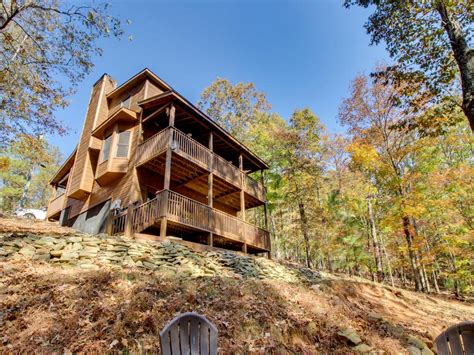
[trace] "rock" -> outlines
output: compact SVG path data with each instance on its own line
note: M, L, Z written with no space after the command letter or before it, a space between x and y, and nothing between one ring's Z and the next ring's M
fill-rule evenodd
M404 332L404 328L400 326L387 322L387 328L390 332L392 334L395 336L399 337L403 336Z
M428 346L422 341L414 336L410 335L408 335L406 339L408 343L408 344L413 345L419 349L421 350L422 349Z
M416 347L412 345L411 344L408 348L408 351L410 355L422 355L421 350Z
M33 256L36 252L36 249L32 246L27 244L19 250L19 253L25 256L29 256L29 257Z
M356 351L360 353L367 353L371 351L374 348L366 344L362 343L352 348Z
M376 322L384 321L383 316L378 313L374 312L370 312L367 316L369 320Z
M83 264L79 264L79 267L83 269L96 270L100 269L99 268L99 266L91 263L81 263Z
M50 253L51 256L56 257L61 257L61 256L63 252L62 250L51 250Z
M410 335L408 335L406 339L409 345L410 345L408 349L411 355L412 354L418 354L429 355L433 354L433 353L424 342L414 336ZM417 350L418 352L415 351Z
M83 247L81 243L79 242L74 242L72 245L72 250L76 250L77 251L83 249Z
M75 243L83 242L82 241L82 237L78 236L73 236L66 238L68 242Z
M67 261L70 260L74 260L78 259L79 255L77 252L73 251L64 251L62 254L60 259L63 260Z
M51 255L48 253L37 253L31 258L34 260L38 260L49 261L51 259Z
M358 333L353 329L349 327L337 333L339 335L347 340L351 343L355 345L357 345L361 343L362 341Z

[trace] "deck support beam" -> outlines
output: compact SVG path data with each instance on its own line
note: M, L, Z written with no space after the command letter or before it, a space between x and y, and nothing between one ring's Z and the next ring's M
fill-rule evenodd
M172 156L172 152L171 148L173 139L173 131L170 131L169 139L166 152L165 170L164 179L164 187L165 193L163 203L163 210L160 228L160 236L164 238L167 233L167 224L168 204L168 199L169 195L168 192L170 188L171 170ZM171 105L167 111L169 118L169 126L174 128L175 118L175 108L172 102Z
M269 231L268 230L268 211L266 197L266 191L264 174L264 170L262 168L261 173L261 181L263 188L265 192L264 197L265 195L264 208L264 220L265 230Z
M240 199L240 203L241 217L243 221L246 221L245 210L245 194L244 190L245 178L245 174L243 170L243 157L241 153L239 156L239 167L241 174L241 180Z
M127 215L125 225L124 235L128 237L133 237L133 227L132 220L134 208L134 204L130 203L128 206L127 211Z
M208 182L208 196L207 194L208 201L208 205L212 210L213 206L213 198L214 200L213 191L213 134L212 130L209 134L209 136L208 147L210 151L209 167ZM214 233L210 232L208 238L208 245L212 247L213 245L213 234ZM211 229L214 225L214 221L211 221Z

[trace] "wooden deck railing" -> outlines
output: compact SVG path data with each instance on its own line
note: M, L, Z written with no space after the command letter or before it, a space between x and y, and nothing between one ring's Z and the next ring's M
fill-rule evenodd
M165 216L171 221L191 227L214 233L221 236L267 250L270 248L270 238L268 232L254 225L247 223L240 219L213 208L170 190L162 190L157 194L155 198L135 208L133 214L133 232L140 232L157 222L161 217Z
M128 209L124 209L124 210L116 212L112 212L114 213L112 217L111 226L111 233L112 235L123 234L125 230L127 220L128 216Z
M49 201L49 203L47 211L47 217L48 217L52 216L58 212L60 212L63 208L65 200L65 193L62 193L62 194Z
M137 165L140 165L166 151L169 140L169 136L172 132L168 129L159 132L148 139L139 145L137 151Z
M202 145L198 142L177 129L171 128L172 136L172 147L173 151L177 153L203 167L207 169L211 158L211 153L209 149Z
M174 128L170 127L154 135L138 146L137 155L137 165L143 164L153 158L165 152L170 141L174 153L178 154L208 170L212 158L213 164L213 173L219 177L238 187L242 187L242 174L244 175L244 191L262 201L265 199L264 187L260 182L256 181L245 174L238 168L218 155L212 152L206 147L184 133Z
M244 191L253 196L257 197L260 201L265 201L265 192L263 184L255 180L246 174L245 176Z
M162 208L163 204L162 203L164 191L159 192L155 198L146 202L134 209L132 219L132 228L133 232L139 232L144 230L154 224L158 219L164 215Z
M211 231L212 212L211 208L201 203L174 192L170 191L168 193L168 207L167 216L170 220L193 227Z
M232 164L221 157L213 153L213 173L223 179L227 181L236 186L241 187L242 184L241 175L242 174L240 170Z

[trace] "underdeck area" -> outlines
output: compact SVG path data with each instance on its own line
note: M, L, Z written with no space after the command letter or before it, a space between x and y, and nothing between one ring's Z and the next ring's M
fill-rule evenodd
M171 160L171 170L170 189L203 203L208 203L208 195L209 171L201 166L183 157L177 152L173 152ZM240 188L234 184L214 173L212 186L213 206L219 209L235 216L240 209ZM163 188L165 169L166 152L165 151L137 168L140 185L145 187L142 192L146 190L146 195L142 196L144 201L150 196ZM245 209L249 209L260 206L265 203L244 190Z
M181 240L209 246L209 232L190 227L173 221L168 221L167 226L167 237L176 238ZM212 239L213 239L212 245L213 247L236 251L245 251L244 243L236 241L217 235L213 235ZM144 230L141 234L146 234L151 237L155 235L158 240L160 233L161 221L159 220L153 225ZM258 254L267 252L267 250L256 248L247 244L246 248L246 252L250 254Z

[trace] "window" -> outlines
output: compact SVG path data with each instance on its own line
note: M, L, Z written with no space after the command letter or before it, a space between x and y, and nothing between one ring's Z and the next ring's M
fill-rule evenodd
M130 108L131 100L131 96L128 96L126 99L122 100L121 105L121 107Z
M113 137L111 133L109 136L107 136L103 143L101 161L104 162L102 161L106 161L109 159L110 149L112 143L112 139Z
M58 185L56 189L56 197L58 197L64 194L66 190L66 188L62 186Z
M118 137L117 149L116 153L116 157L125 158L129 157L128 156L129 145L130 139L130 131L121 131L123 132L119 132Z

